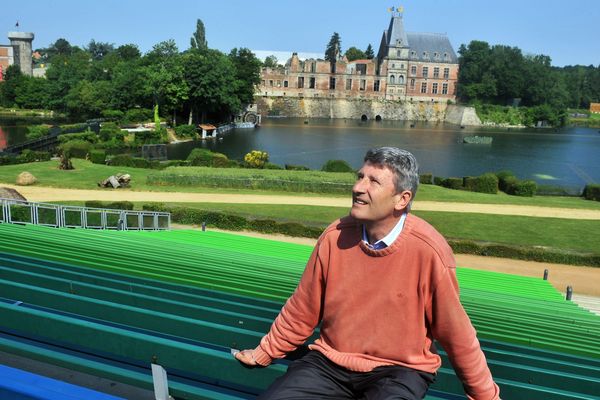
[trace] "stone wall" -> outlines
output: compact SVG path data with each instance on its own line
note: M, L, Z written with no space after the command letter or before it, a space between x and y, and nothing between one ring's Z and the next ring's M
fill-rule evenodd
M465 125L465 114L471 116L471 112L465 112L466 107L449 105L441 102L419 102L365 99L315 98L280 97L261 97L257 99L258 110L264 117L273 116L308 118L335 118L360 119L364 115L370 120L376 119L378 115L382 120L405 120L439 122L450 122L459 125ZM451 116L451 120L447 119L447 114Z
M450 105L447 110L445 122L463 126L465 125L470 126L477 126L482 125L481 121L477 115L473 107L469 107L454 105Z

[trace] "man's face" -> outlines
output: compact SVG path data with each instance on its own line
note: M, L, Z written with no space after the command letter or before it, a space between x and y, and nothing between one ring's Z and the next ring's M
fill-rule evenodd
M357 175L357 180L352 189L353 199L350 215L356 219L369 225L385 225L389 223L394 223L401 214L399 214L408 204L412 196L409 191L397 193L394 182L395 178L394 174L389 168L373 164L366 162L359 171Z

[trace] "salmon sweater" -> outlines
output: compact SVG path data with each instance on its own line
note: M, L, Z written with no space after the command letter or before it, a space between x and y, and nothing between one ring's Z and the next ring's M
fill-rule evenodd
M493 380L472 325L459 300L454 258L451 249L443 238L431 225L409 213L401 234L389 247L379 250L370 249L361 239L361 225L348 216L329 226L319 238L296 290L286 303L267 334L254 351L255 360L261 365L267 365L304 343L321 322L320 336L309 348L319 351L337 365L353 371L366 372L383 365L399 365L435 374L442 363L433 343L434 338L439 341L448 355L469 399L492 400L499 398L499 389Z

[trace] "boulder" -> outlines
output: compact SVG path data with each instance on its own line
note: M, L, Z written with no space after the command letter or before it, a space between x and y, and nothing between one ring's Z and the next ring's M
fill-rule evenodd
M26 186L36 184L37 180L31 173L24 171L18 175L16 180L16 184L22 186Z

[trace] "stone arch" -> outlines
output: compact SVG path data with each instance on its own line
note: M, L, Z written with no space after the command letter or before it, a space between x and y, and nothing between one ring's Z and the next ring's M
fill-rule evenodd
M394 75L390 75L390 84L395 84L395 77Z
M361 121L368 121L368 116L365 114L364 113L361 117Z
M398 83L400 84L404 84L404 81L405 79L403 75L400 75L398 79Z
M382 119L381 115L376 115L375 120L378 122L382 121Z

